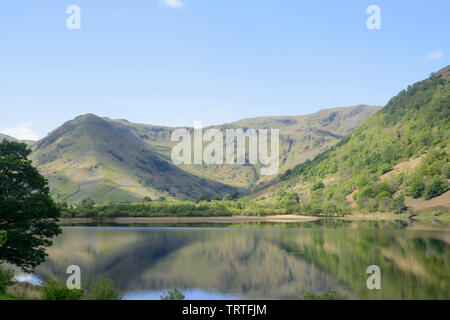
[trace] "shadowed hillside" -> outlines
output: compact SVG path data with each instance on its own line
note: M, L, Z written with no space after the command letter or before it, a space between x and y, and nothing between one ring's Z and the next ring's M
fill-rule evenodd
M175 166L170 159L171 148L177 143L170 141L172 133L177 128L163 127L131 123L125 120L113 120L88 114L67 122L33 145L33 162L49 181L52 193L56 200L72 203L84 200L99 203L140 202L145 196L153 199L166 198L194 200L213 197L220 198L225 194L241 190L273 177L261 177L259 165L187 165ZM280 129L280 172L315 156L331 147L376 111L378 107L357 106L353 107L324 110L311 115L286 117L268 117L242 120L234 123L214 127L225 133L226 129L250 128L259 129Z
M380 108L362 105L353 107L328 109L310 115L294 116L265 117L246 119L227 124L204 128L205 131L210 128L220 129L225 135L225 129L280 129L280 173L314 157L330 148L360 125ZM232 166L228 165L182 165L181 168L196 175L210 178L219 182L239 187L248 188L253 186L260 182L270 180L273 176L260 176L260 169L259 165ZM170 141L171 135L176 128L155 126L131 123L125 120L106 120L126 134L132 134L150 146L151 149L169 159L171 150L175 143Z

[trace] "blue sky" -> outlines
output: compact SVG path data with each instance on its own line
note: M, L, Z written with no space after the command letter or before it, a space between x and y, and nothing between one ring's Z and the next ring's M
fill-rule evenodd
M347 1L251 0L137 0L130 1L53 0L9 0L0 2L0 131L21 138L41 138L64 122L84 113L91 113L112 118L124 118L134 122L164 125L193 125L194 121L202 121L204 125L224 123L244 118L266 115L297 115L311 113L324 108L362 104L385 105L390 98L409 85L450 64L450 18L450 2L446 0ZM381 30L370 30L366 27L367 7L373 4L381 8ZM69 30L66 26L68 5L78 5L81 10L81 30Z

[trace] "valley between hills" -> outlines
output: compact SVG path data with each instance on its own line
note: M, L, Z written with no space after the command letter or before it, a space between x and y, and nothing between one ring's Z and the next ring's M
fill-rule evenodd
M52 197L67 208L78 211L71 216L123 216L128 204L133 204L131 212L124 215L140 216L175 215L245 215L302 214L320 216L339 216L351 213L390 213L411 215L415 212L428 212L437 217L450 211L449 180L450 176L449 153L450 125L450 65L424 80L410 86L391 99L385 107L361 105L349 107L326 109L310 115L264 117L247 119L212 127L223 132L227 129L280 129L280 163L279 174L274 176L260 176L259 165L205 165L175 165L169 156L176 142L171 141L171 134L178 128L132 123L126 120L115 120L91 114L82 115L61 125L39 141L22 141L30 146L32 162L49 182ZM16 140L2 134L0 139Z

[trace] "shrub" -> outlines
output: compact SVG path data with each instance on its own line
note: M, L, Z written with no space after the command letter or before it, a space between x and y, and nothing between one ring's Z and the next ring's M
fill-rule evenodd
M386 163L382 165L380 170L380 174L382 175L392 171L393 170L393 166L391 165L392 164Z
M286 192L283 196L282 200L291 201L295 202L293 203L298 203L300 202L300 198L298 194L295 192Z
M394 212L395 213L401 213L407 210L407 208L405 204L405 197L403 196L398 196L392 200L390 207Z
M450 164L448 164L450 163L446 164L443 170L443 174L446 179L450 179Z
M169 290L166 292L161 296L161 300L184 300L185 298L184 294L183 294L182 290L175 288L173 290Z
M416 181L412 183L408 191L408 194L414 198L420 198L425 190L425 186L423 182L421 181Z
M329 289L322 294L321 295L317 295L311 292L306 291L304 288L293 298L296 300L347 300L350 298L346 295L342 295L336 291L331 289Z
M311 190L314 191L322 189L325 187L324 183L321 181L317 181L317 182L313 184L315 185L313 185Z
M391 197L391 193L387 191L383 191L377 194L377 199L382 200L380 199L389 198Z
M10 285L14 283L13 280L15 274L13 270L7 269L2 268L1 263L0 266L0 294L4 294L6 292L6 288Z
M358 197L359 199L368 198L373 198L375 195L374 189L369 186L367 187L365 187L359 194L358 192Z
M84 293L84 289L71 289L67 288L66 283L60 282L54 280L50 280L46 285L41 288L41 296L43 300L82 300Z
M87 298L89 300L122 300L122 294L111 279L101 276L103 277L96 278L89 287Z
M429 199L442 195L447 189L447 182L446 182L442 180L434 180L431 184L426 187L425 191L425 195L427 199Z

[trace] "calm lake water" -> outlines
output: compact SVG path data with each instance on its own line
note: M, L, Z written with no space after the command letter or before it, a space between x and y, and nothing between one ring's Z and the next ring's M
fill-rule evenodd
M49 257L29 280L36 282L45 281L50 278L67 279L66 270L69 265L78 265L82 272L82 281L87 281L94 276L105 275L113 279L125 295L124 299L159 299L162 292L175 287L183 289L188 299L281 299L290 298L303 288L308 291L321 293L330 287L354 299L450 299L450 232L447 226L437 225L424 226L414 223L398 222L367 222L321 221L296 224L244 224L214 225L138 226L116 227L108 226L64 227L61 235L56 238L52 247L48 249ZM369 265L378 265L381 269L381 290L369 290L365 282L369 276L366 272Z

